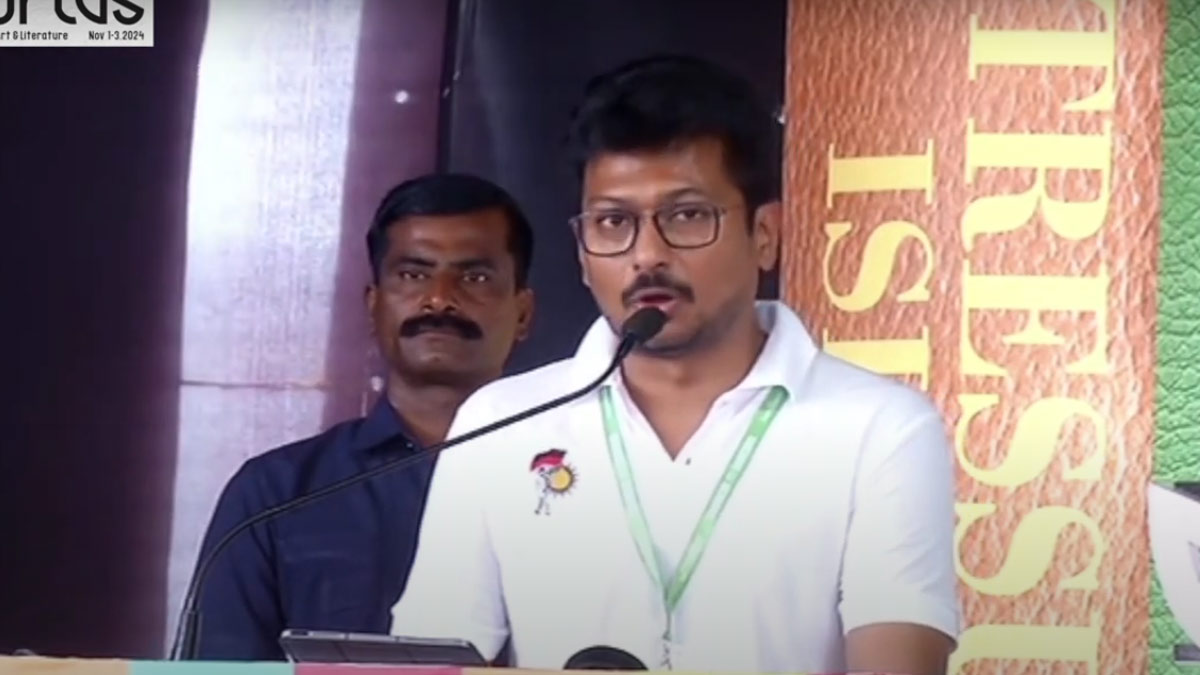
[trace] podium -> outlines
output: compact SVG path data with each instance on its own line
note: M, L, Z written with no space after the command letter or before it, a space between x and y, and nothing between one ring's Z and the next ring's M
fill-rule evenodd
M184 662L23 657L0 657L0 675L495 675L495 670L505 670L511 675L572 671L536 671L519 669L432 667L426 666L299 664L272 662ZM890 675L886 673L855 672L851 673L809 674L797 673L792 675Z

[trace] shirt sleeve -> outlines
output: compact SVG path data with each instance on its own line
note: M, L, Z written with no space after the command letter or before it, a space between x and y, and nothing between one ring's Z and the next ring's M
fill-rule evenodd
M509 631L503 599L498 565L490 540L486 509L488 491L484 466L489 446L498 440L498 434L490 434L460 446L448 448L439 458L432 479L419 535L415 558L405 591L392 610L391 634L408 637L461 639L471 642L488 661L494 660L507 639ZM460 408L448 435L449 439L492 421L488 406L481 404L478 393Z
M271 555L272 546L266 524L239 534L214 562L199 600L200 620L197 652L199 659L236 661L251 660L281 660L285 657L277 641L285 625L278 601L278 586ZM220 496L202 545L200 558L207 556L219 539L248 517L263 509L261 487L251 463L241 468L228 483Z
M955 486L953 459L942 421L931 403L915 411L907 423L876 423L868 433L858 468L843 561L840 608L844 632L877 623L907 623L931 627L957 640L960 624L954 557L954 520Z

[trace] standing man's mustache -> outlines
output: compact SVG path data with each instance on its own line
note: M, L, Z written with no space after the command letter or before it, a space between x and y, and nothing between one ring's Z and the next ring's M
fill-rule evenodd
M478 324L457 315L443 313L441 314L426 314L406 320L400 326L399 335L404 338L410 338L431 330L451 329L465 339L479 339L483 337L483 333Z
M687 301L694 301L694 293L690 286L663 273L655 273L639 275L629 287L622 292L621 299L624 305L629 307L633 302L633 296L640 291L661 289L670 291Z

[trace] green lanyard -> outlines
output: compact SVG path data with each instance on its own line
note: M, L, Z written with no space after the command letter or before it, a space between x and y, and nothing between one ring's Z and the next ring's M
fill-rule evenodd
M733 491L786 399L787 393L783 387L774 386L760 406L727 466L698 521L669 585L664 585L660 572L659 559L655 551L646 518L638 496L627 451L620 429L610 387L606 386L599 391L608 449L631 532L640 556L652 579L662 592L669 625L674 611L684 593L713 534L716 525ZM669 638L669 629L664 637Z

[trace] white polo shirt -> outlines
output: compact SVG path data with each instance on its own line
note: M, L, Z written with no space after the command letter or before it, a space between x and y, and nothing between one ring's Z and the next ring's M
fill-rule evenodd
M672 461L616 375L609 380L634 479L664 579L668 581L717 482L768 391L781 386L788 396L729 500L669 624L662 594L638 554L609 454L597 393L445 452L434 472L414 565L404 594L393 610L393 635L466 638L490 660L511 634L514 660L518 667L558 669L579 649L601 645L625 649L652 669L763 672L832 672L844 669L844 634L855 627L884 622L921 623L957 638L959 618L953 557L954 485L952 457L942 419L928 398L898 382L866 371L819 351L794 312L781 303L763 302L757 310L769 340L745 380L718 399L694 436ZM591 327L574 357L484 386L460 408L451 437L585 385L607 367L617 340L603 318Z

